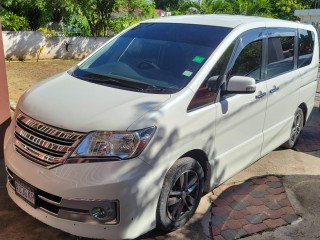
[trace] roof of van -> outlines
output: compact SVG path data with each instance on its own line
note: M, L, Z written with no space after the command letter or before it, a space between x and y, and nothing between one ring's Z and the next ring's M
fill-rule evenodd
M259 22L263 23L270 22L274 23L278 22L282 22L291 23L288 21L261 17L251 16L232 15L222 14L209 14L207 15L189 15L177 16L158 18L148 20L143 22L147 22L170 23L179 23L192 24L207 25L218 26L223 27L234 28L242 24L250 23L255 22Z

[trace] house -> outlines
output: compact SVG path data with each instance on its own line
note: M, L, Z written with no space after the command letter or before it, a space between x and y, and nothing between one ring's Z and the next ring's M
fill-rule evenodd
M171 16L171 12L167 12L161 9L155 9L155 10L160 18L161 17Z
M300 18L300 22L302 23L311 24L317 29L318 35L320 35L320 9L305 9L301 10L295 10L295 11L294 15Z

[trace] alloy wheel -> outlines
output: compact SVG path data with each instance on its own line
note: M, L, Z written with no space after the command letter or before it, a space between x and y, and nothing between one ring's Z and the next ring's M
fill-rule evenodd
M168 197L167 202L167 213L169 217L173 221L177 221L182 218L191 211L194 211L194 208L198 205L196 200L198 196L199 188L199 178L196 172L190 170L187 171L183 172L173 185Z

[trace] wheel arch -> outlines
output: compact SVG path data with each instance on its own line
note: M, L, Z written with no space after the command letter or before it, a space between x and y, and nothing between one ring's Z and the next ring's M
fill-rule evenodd
M202 168L204 173L204 194L209 192L211 190L210 187L211 171L211 167L206 153L202 150L198 149L194 149L182 155L180 158L186 157L190 157L198 161Z

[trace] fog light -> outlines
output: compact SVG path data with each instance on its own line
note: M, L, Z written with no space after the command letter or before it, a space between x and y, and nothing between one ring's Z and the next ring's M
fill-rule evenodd
M116 204L113 202L109 202L111 203L104 206L101 206L92 208L90 212L93 217L97 220L107 222L115 221L117 219Z

